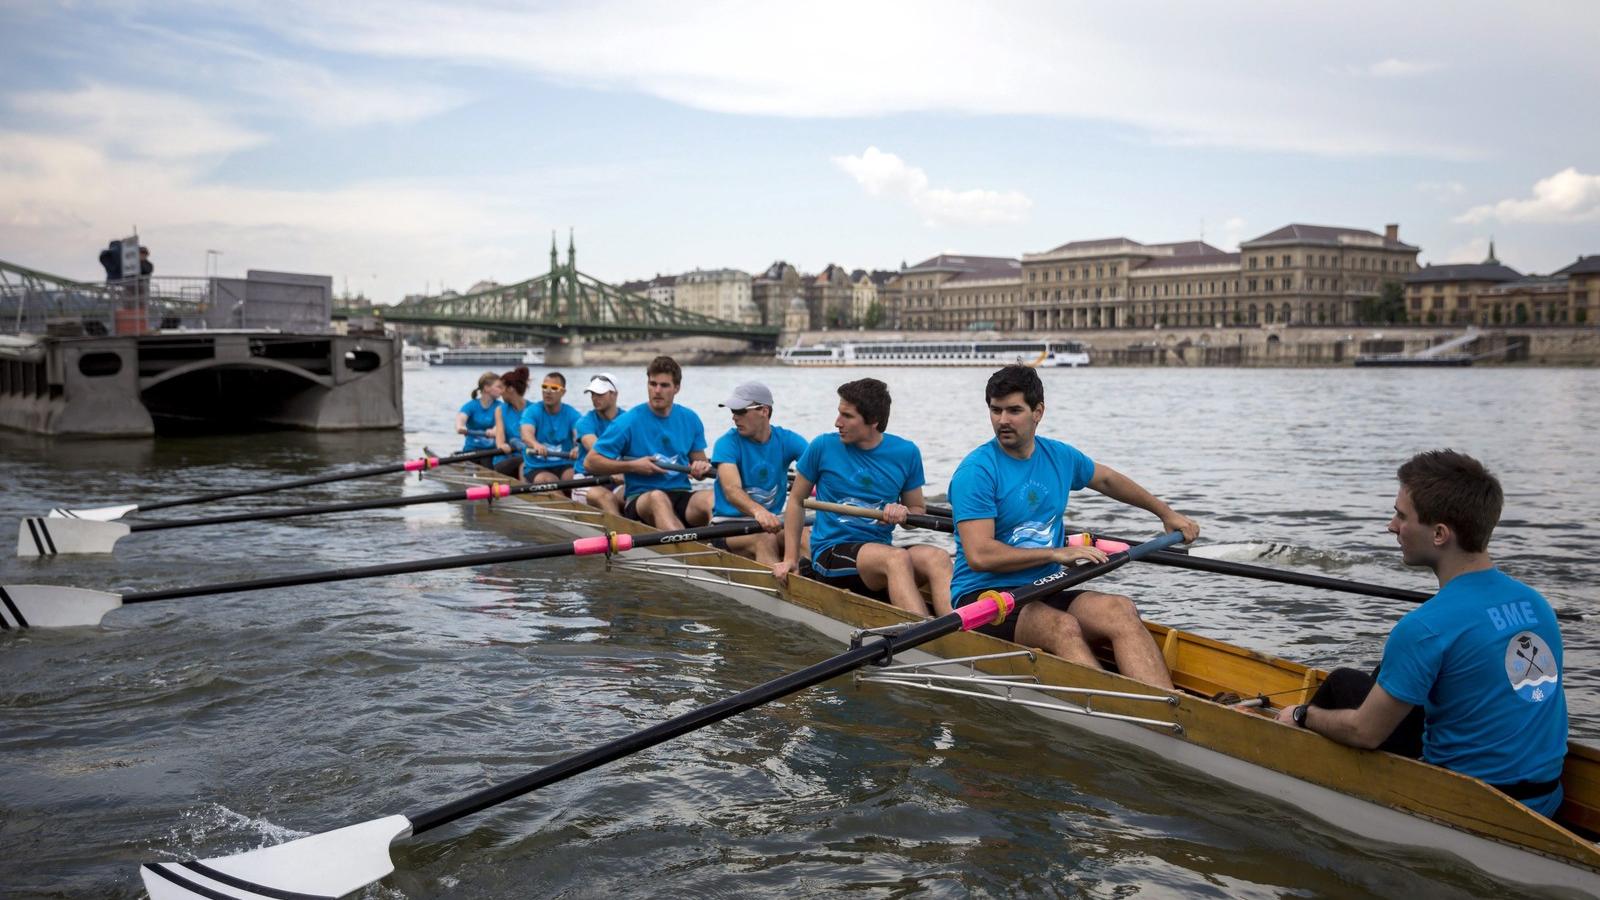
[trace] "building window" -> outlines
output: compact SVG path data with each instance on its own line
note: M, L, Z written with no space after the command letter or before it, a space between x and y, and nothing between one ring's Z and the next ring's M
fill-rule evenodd
M1247 292L1254 293L1257 289L1257 279L1251 278L1246 280L1246 286Z
M1272 255L1266 256L1265 267L1269 269L1274 267L1276 262L1276 257Z
M1249 268L1253 270L1258 268L1258 264L1259 260L1255 257L1251 257L1249 261Z

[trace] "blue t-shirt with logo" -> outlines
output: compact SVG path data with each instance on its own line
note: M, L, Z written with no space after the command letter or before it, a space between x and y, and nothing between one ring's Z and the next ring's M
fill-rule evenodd
M1424 760L1496 784L1546 781L1560 777L1567 748L1568 714L1561 679L1564 646L1552 608L1537 591L1493 568L1457 575L1424 604L1406 614L1395 626L1386 643L1377 683L1395 699L1424 708ZM1560 805L1562 792L1523 802L1548 816Z
M550 412L543 403L529 403L523 410L520 425L532 426L534 438L552 455L565 456L576 447L575 427L580 417L576 409L563 402L554 413ZM532 446L524 448L524 471L561 470L573 464L571 459L555 459L533 455Z
M582 437L589 435L595 435L598 440L627 410L619 406L615 409L616 414L610 420L600 417L595 409L591 409L580 417L575 427L579 449L579 456L575 466L576 474L580 476L587 474L582 463L587 454L582 448Z
M674 404L666 416L658 416L646 403L635 406L615 420L595 444L594 451L613 460L650 457L660 462L689 465L691 453L705 450L706 444L702 422L697 414L683 406ZM625 497L630 498L651 490L680 491L691 489L688 476L682 472L668 471L659 475L642 475L629 472L625 480Z
M489 435L495 424L494 414L501 401L493 401L487 407L477 398L472 398L460 407L459 412L466 415L466 428L470 431L466 438L461 452L468 452L496 447L495 442Z
M1063 517L1071 491L1084 488L1093 478L1095 465L1091 458L1067 443L1036 436L1032 455L1023 461L1006 454L995 439L975 449L960 463L950 482L949 496L956 524L970 520L994 519L994 537L1002 543L1019 548L1059 548L1066 538ZM1059 564L1049 563L1013 572L982 572L970 568L958 533L951 590L953 599L979 589L1001 589L1024 585L1059 571Z
M869 451L844 443L837 433L827 433L813 440L796 463L797 472L816 485L816 495L820 501L877 509L900 501L905 492L922 487L925 481L920 451L912 442L891 434L883 434L881 442ZM811 545L813 562L826 549L837 544L860 542L891 544L894 527L871 519L818 511L812 532Z
M513 453L494 456L491 461L491 465L496 465L512 456L521 456L527 448L520 435L520 425L522 412L512 407L510 403L503 398L497 402L505 435L506 441L512 448ZM524 411L528 404L524 403Z
M767 442L759 443L741 436L735 428L730 428L714 445L710 460L715 464L729 463L737 466L743 490L757 503L775 514L783 512L788 491L787 471L790 465L807 450L807 441L798 434L779 426L772 426ZM714 485L714 516L740 517L746 514L727 500L719 478Z

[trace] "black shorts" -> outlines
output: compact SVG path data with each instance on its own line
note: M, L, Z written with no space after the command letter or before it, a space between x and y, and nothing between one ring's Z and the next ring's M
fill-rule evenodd
M512 454L493 466L494 471L512 478L520 478L523 464L521 454Z
M873 590L861 579L856 564L856 558L865 542L852 542L832 545L814 554L810 561L810 577L829 585L840 588L883 602L889 602L887 591Z
M694 492L689 490L664 491L670 499L675 516L687 525L687 510ZM639 499L650 492L646 491L627 499L623 512L624 517L636 521L643 521L638 514L637 505Z
M1017 625L1022 609L1015 607L1000 625L986 624L973 629L977 632L1014 642ZM1087 590L1069 590L1059 592L1032 602L1043 603L1065 612L1074 600ZM952 608L959 608L974 601L991 588L983 588L967 592L954 600ZM1018 589L1024 586L1013 586Z

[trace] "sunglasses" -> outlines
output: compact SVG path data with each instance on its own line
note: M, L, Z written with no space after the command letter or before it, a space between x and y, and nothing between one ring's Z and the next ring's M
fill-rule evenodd
M752 406L741 409L729 409L733 416L737 417L741 417L752 410L761 407L758 405L756 406Z
M552 383L545 383L541 385L541 390L552 391L561 391L565 389L564 385Z

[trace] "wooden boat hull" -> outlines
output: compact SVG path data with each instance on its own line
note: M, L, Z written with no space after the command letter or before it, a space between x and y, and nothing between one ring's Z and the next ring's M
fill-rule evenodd
M1370 839L1450 853L1496 877L1537 886L1569 888L1600 896L1600 847L1475 779L1396 755L1344 747L1314 733L1283 726L1267 715L1252 713L1206 699L1227 691L1245 698L1268 694L1280 705L1303 702L1323 680L1323 671L1148 622L1179 689L1172 704L1095 697L1095 711L1158 720L1181 726L1181 731L1058 710L1024 707L1037 714L1143 749L1213 777L1290 803L1331 824ZM894 607L797 576L780 592L767 569L739 556L693 542L651 548L661 555L695 554L698 562L718 571L697 578L707 590L845 642L857 630L910 621L912 617ZM1042 683L1164 697L1167 693L1116 674L1039 653L978 664L984 672L1036 676ZM532 512L536 521L564 534L587 535L601 529L640 534L652 530L636 522L600 515L584 506L543 496L499 501L500 509ZM1560 818L1591 830L1600 824L1600 751L1573 743L1563 777L1568 797ZM921 662L1018 650L1017 645L978 633L956 633L895 659ZM483 471L439 473L446 480L492 480L498 476Z

